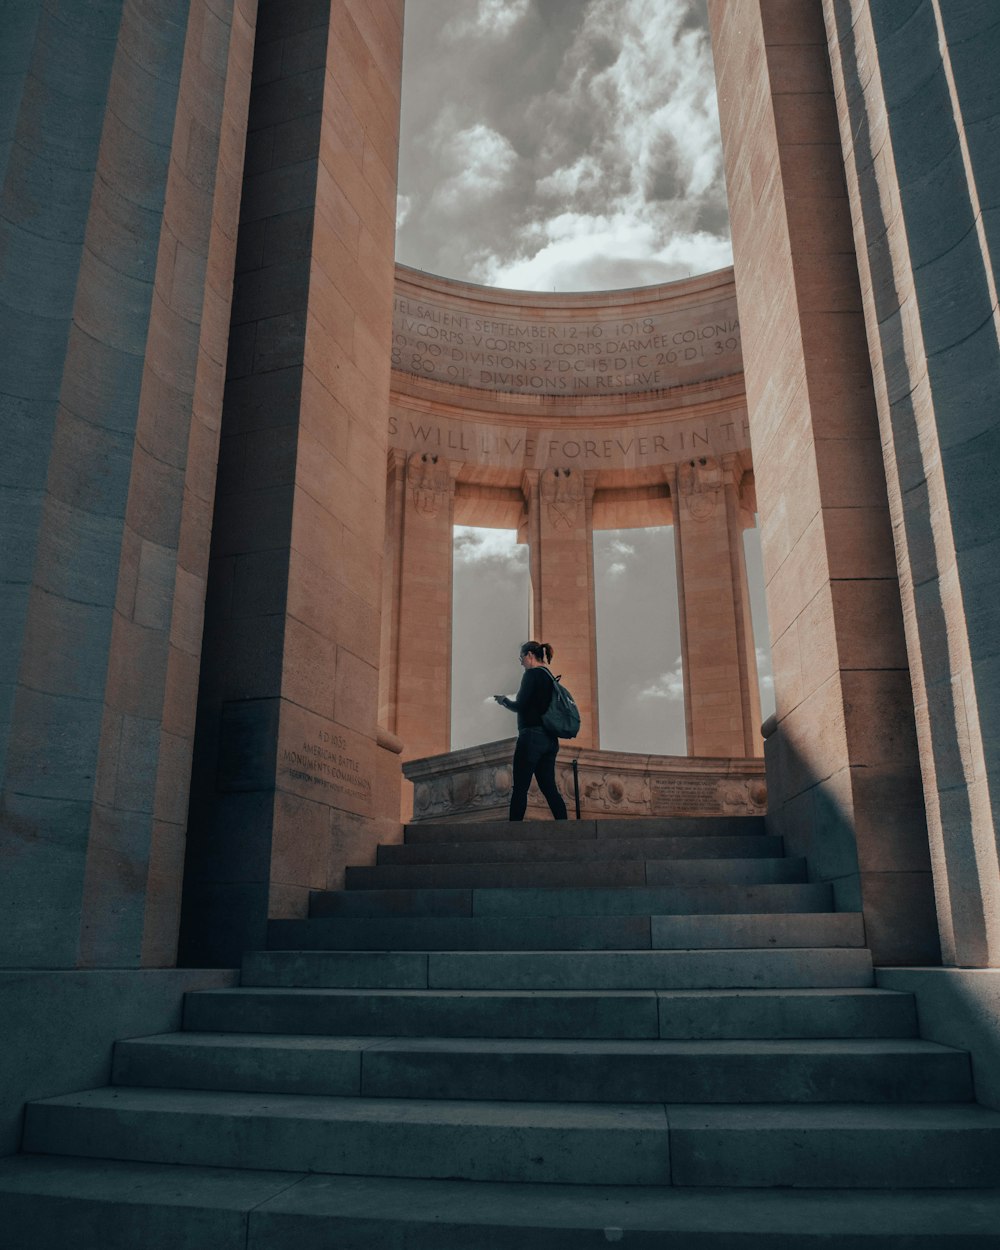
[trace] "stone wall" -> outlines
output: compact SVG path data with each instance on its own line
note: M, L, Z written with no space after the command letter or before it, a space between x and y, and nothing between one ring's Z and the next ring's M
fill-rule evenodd
M1000 196L996 140L999 109L994 78L1000 35L995 4L985 3L845 3L824 3L856 246L887 476L933 857L938 918L945 962L977 966L1000 963L1000 762L1000 617L1000 521L996 504L996 469L1000 448L996 398L1000 385L1000 326L997 297L998 215Z
M734 265L742 328L747 396L773 652L777 729L767 742L770 819L792 852L808 855L811 875L834 882L839 908L864 910L868 940L878 963L935 961L939 957L918 750L882 450L823 16L820 0L709 0L733 237Z
M259 13L209 580L186 874L183 960L222 964L263 943L267 917L304 916L310 889L338 886L346 863L370 860L377 842L400 837L398 777L393 788L377 730L378 665L402 22L402 0L263 0Z
M5 868L0 886L0 962L8 966L171 964L175 956L199 651L256 0L192 0L176 10L143 2L54 0L15 6L5 40L4 141L0 149L0 312L4 345L0 376L6 426L2 487L4 643L0 664L0 760Z

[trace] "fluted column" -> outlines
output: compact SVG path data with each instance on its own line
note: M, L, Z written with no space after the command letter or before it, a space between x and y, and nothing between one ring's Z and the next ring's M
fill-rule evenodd
M759 753L759 697L742 540L738 490L739 458L702 456L681 463L677 469L674 510L685 692L686 729L689 755L707 757L747 757Z
M580 707L582 725L578 745L598 747L598 702L593 558L592 506L594 491L594 474L567 468L551 468L540 471L527 470L522 483L527 506L531 585L531 632L534 639L551 643L555 652L553 669L561 675Z

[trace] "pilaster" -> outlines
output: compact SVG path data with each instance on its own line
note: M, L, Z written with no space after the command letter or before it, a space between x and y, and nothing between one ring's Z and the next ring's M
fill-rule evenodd
M550 643L554 650L553 670L561 675L580 708L582 724L578 745L598 747L598 704L592 515L595 475L575 468L556 467L526 472L522 481L528 514L529 565L531 576L531 630L534 640Z

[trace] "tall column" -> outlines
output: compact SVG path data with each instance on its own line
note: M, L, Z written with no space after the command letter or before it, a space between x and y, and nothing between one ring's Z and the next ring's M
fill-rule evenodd
M4 88L0 102L0 404L7 426L0 472L0 523L5 539L0 587L0 753L3 870L0 880L0 965L30 967L169 965L175 956L203 606L256 8L255 0L191 0L183 5L25 0L3 14Z
M944 962L969 967L1000 966L1000 633L997 628L1000 581L1000 511L996 505L1000 444L996 397L1000 388L1000 183L998 179L996 66L1000 48L997 6L989 0L928 0L903 6L882 1L825 3L825 10L875 386L901 589Z
M743 758L759 754L759 699L742 541L738 486L741 470L737 456L717 458L701 456L678 465L674 517L678 572L688 754L695 756Z
M398 761L378 740L377 716L397 152L402 34L402 0L260 0L212 548L190 813L182 955L187 962L233 963L243 950L265 944L267 918L306 915L310 890L341 885L345 864L371 859L377 842L398 833L398 794L390 801Z
M403 759L407 760L450 751L452 639L452 617L454 480L448 461L436 454L414 452L407 462L402 494L395 658L394 722L386 726L403 741Z
M554 649L553 670L562 676L581 712L581 732L575 743L596 748L599 744L592 515L595 475L566 467L526 471L522 484L528 512L529 563L531 582L531 633L534 640L548 642Z
M769 821L792 852L807 855L812 876L833 882L840 909L863 909L870 946L878 963L935 961L938 949L914 718L884 468L821 0L708 0L732 224L735 273L774 666L777 729L767 742Z

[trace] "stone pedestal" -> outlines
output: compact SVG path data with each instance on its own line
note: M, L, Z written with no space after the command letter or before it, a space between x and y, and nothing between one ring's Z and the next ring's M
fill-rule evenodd
M525 471L523 483L527 514L531 591L530 634L535 641L548 642L554 649L553 669L572 693L581 713L580 746L598 746L598 703L592 526L593 474L577 469L557 467Z
M743 552L739 484L743 472L739 458L701 455L679 464L674 480L674 512L688 752L693 756L747 757L761 754L759 694Z
M581 819L617 820L644 817L655 819L764 816L767 802L762 759L718 759L664 756L588 749L573 741L561 743L556 769L557 783L567 805L570 821L575 818L574 761L577 766ZM507 739L412 761L404 765L404 774L414 787L413 822L456 823L506 819L512 782L511 763L515 739ZM551 819L551 814L536 785L531 785L528 801L528 820Z

